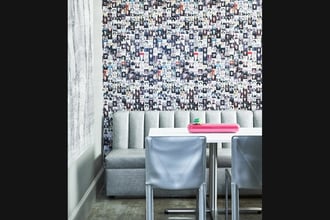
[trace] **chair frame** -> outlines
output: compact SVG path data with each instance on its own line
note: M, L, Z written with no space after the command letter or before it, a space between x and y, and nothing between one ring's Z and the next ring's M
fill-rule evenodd
M229 207L228 206L229 183L231 183L231 208L232 220L239 220L240 213L262 213L262 207L249 207L240 209L239 204L239 189L249 189L262 190L262 136L233 136L231 145L232 149L232 164L231 169L225 169L225 220L229 219L228 218ZM245 173L244 177L240 174Z
M206 220L206 141L206 137L202 136L148 136L145 138L146 154L146 180L145 184L146 196L146 220L154 220L154 189L181 190L190 189L194 189L198 191L196 194L196 216L200 220ZM167 151L166 154L171 154L174 156L169 158L171 163L175 163L187 165L182 167L175 168L175 166L169 166L163 173L164 170L162 166L164 162L165 154L164 150L166 146ZM158 155L155 153L160 153L157 161L153 158L149 157ZM189 153L191 153L194 157L189 158ZM180 178L176 178L178 175L180 169ZM157 149L160 152L152 152ZM170 177L173 181L168 181ZM194 177L193 181L190 177Z

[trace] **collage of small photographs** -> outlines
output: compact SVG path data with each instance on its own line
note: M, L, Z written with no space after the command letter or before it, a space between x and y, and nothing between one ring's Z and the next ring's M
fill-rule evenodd
M103 144L105 153L111 149L111 134L112 114L119 110L141 111L150 110L195 110L262 109L262 0L220 0L198 1L194 0L176 1L147 1L121 0L115 1L103 0L102 38L103 52L103 91L104 101L103 112L104 118L103 127L104 137Z

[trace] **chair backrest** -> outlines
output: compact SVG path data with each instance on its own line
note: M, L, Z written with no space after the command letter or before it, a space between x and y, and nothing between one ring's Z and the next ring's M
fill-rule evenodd
M232 136L232 165L231 170L232 176L232 180L239 188L256 189L262 189L262 136Z
M173 190L180 189L190 189L199 188L202 183L205 183L206 179L206 137L202 136L147 136L145 139L145 143L146 149L145 154L146 184L151 184L154 188L169 189Z

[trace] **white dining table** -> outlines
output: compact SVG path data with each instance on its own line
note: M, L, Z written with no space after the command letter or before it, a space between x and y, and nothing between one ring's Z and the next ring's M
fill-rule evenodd
M236 136L240 135L244 136L249 135L262 135L262 127L241 127L237 132L227 133L193 133L189 132L187 128L150 128L148 136L205 136L209 147L209 205L208 209L212 214L213 219L217 219L216 218L218 212L217 207L217 157L218 155L217 150L217 146L223 143L230 143L232 136Z

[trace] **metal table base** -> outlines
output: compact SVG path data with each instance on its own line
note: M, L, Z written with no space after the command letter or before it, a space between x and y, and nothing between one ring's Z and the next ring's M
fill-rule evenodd
M195 213L196 211L196 209L188 208L172 208L170 209L165 209L165 214L171 214L178 213L182 214L187 213ZM244 208L240 208L240 213L243 214L261 214L262 212L262 208L258 207L248 207ZM219 214L225 214L225 209L217 209L216 213L217 212ZM228 208L228 213L231 214L231 208ZM211 210L209 209L205 210L208 212L211 212Z

